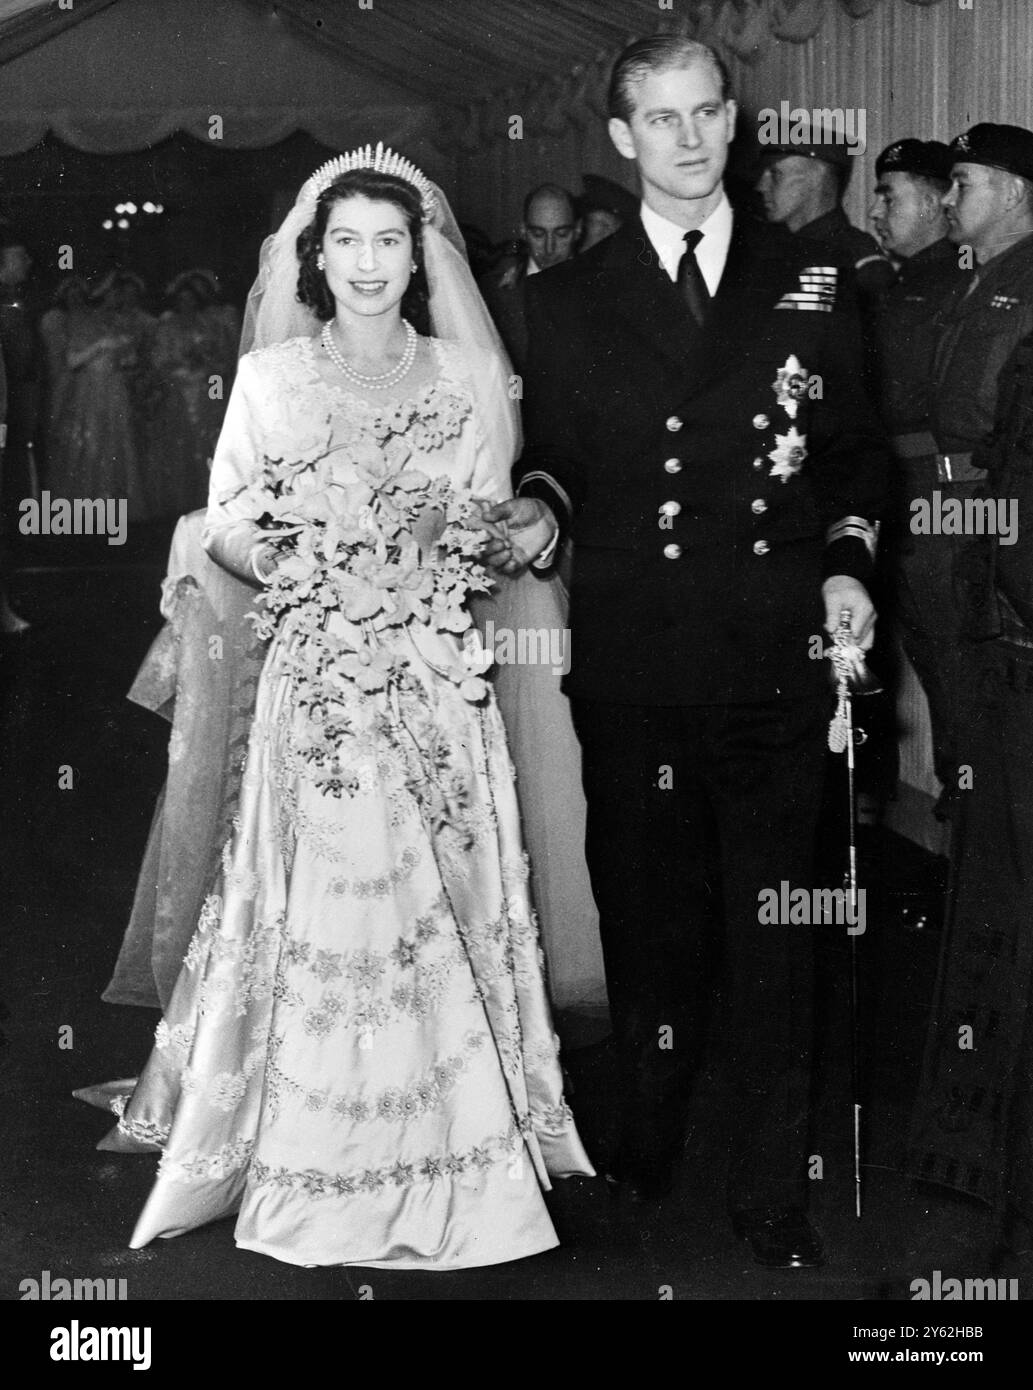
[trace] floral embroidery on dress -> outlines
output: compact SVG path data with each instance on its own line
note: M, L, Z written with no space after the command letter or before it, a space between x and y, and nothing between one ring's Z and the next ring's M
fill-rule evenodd
M129 1098L122 1096L112 1100L110 1104L113 1111L120 1116L117 1127L119 1133L132 1140L161 1147L167 1144L171 1128L170 1124L126 1116L124 1112Z
M169 1050L184 1056L188 1054L193 1042L196 1031L196 1026L185 1025L181 1024L170 1026L163 1017L156 1027L155 1032L155 1046L160 1050Z
M436 1181L446 1177L458 1177L472 1170L483 1170L524 1151L524 1141L517 1125L508 1132L487 1137L481 1144L464 1151L430 1155L409 1164L399 1159L389 1166L345 1174L312 1169L297 1171L283 1166L277 1167L255 1160L250 1164L249 1183L253 1186L270 1185L274 1187L303 1190L307 1195L321 1197L352 1196L362 1192L377 1193L389 1184L396 1187L408 1187L420 1182Z
M202 1180L223 1179L247 1167L254 1147L253 1142L244 1138L238 1138L209 1153L200 1153L188 1158L173 1160L166 1153L159 1163L159 1174L175 1181L188 1182Z
M381 1119L403 1121L438 1108L445 1100L473 1055L481 1051L487 1040L487 1034L468 1032L464 1038L462 1051L433 1065L408 1087L390 1087L369 1098L353 1094L340 1094L308 1088L284 1073L275 1059L283 1039L271 1048L267 1074L268 1096L277 1104L285 1094L302 1101L310 1111L317 1112L327 1109L344 1119L363 1124L375 1115Z

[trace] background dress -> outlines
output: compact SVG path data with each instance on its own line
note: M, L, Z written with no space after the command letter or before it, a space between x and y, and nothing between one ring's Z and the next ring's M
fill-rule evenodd
M558 1243L541 1194L550 1174L592 1173L566 1105L545 993L508 750L494 699L471 705L439 670L457 660L456 640L413 623L411 669L419 688L398 698L353 687L342 757L354 777L355 795L324 796L307 774L289 664L295 641L287 618L271 644L261 677L233 834L148 1063L110 1145L162 1144L160 1174L131 1241L136 1247L239 1210L237 1244L293 1263L458 1268L521 1258ZM263 457L297 459L328 427L335 443L384 409L322 382L311 339L295 339L242 359L213 470L208 532L217 551L251 539L249 515L227 495L253 480ZM476 419L476 374L454 347L433 340L438 372L421 391L426 409L460 403L459 433L414 441L413 465L491 499L509 494L508 460L489 457Z
M202 310L186 313L170 310L162 315L155 330L152 351L155 385L150 426L148 482L153 515L177 515L202 505L207 494L210 462L219 436L234 355L227 320L215 311ZM222 376L224 385L213 392L211 377Z
M102 308L75 313L67 318L66 351L67 373L50 434L48 486L54 496L70 498L126 498L128 519L144 519L149 515L138 449L135 407L131 386L138 366L140 341L121 316Z

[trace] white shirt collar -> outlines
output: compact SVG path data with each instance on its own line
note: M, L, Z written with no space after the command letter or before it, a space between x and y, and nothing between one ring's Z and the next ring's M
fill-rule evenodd
M541 272L541 268L534 259L532 255L529 254L527 258L526 275L530 276Z
M720 202L699 228L703 238L696 247L696 259L711 296L716 293L726 262L732 233L733 213L727 195L723 194ZM664 269L672 280L676 279L678 265L685 250L686 229L675 224L652 209L643 201L640 212L644 229Z

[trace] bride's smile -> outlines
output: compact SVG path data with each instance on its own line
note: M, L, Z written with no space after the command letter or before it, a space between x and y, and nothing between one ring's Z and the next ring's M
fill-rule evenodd
M336 301L338 318L346 322L350 316L394 315L409 284L413 262L412 236L399 209L391 203L355 196L337 202L330 212L322 246L327 284Z

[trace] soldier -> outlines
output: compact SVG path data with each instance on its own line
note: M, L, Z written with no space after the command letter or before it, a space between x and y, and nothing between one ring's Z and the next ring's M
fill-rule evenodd
M954 567L966 539L961 535L927 535L919 504L924 496L930 521L950 498L966 503L986 477L973 455L990 438L994 425L1001 374L1021 339L1033 330L1033 132L1014 126L980 123L951 143L952 183L944 199L951 241L976 263L967 290L955 294L945 307L933 363L926 457L912 459L909 466L926 470L922 496L913 496L909 503L915 554L908 562L910 576L923 576L918 601L918 617L928 633L924 654L933 666L934 731L939 722L938 773L948 795L957 789L957 705L959 684L959 606L954 587Z
M951 536L913 537L909 530L911 500L928 494L937 486L935 456L938 450L929 430L930 392L933 359L944 305L966 288L970 275L961 268L959 250L948 238L948 220L942 200L950 186L952 157L946 143L905 139L889 145L876 160L877 181L870 214L881 247L900 262L897 279L876 310L874 323L880 405L897 465L894 478L896 503L882 552L895 571L886 577L894 594L905 647L929 701L936 775L944 786L953 781L954 754L951 735L950 703L944 689L944 665L953 661L957 646L957 611L943 599L949 592L955 542ZM946 796L938 813L945 814Z
M999 1244L1013 1253L1028 1249L1033 1222L1033 1031L1029 1023L1033 1001L1033 803L1028 792L1033 781L1033 335L1016 344L999 378L997 420L990 443L975 456L986 471L986 502L1009 528L969 541L958 573L965 618L961 663L963 720L958 733L958 754L973 771L969 788L958 796L952 841L951 894L920 1087L912 1120L907 1169L917 1177L945 1185L986 1202L995 1220Z
M783 226L798 237L825 242L834 253L836 264L853 269L862 310L872 309L894 280L893 267L870 235L851 225L841 205L850 177L852 157L846 144L834 142L830 132L821 132L829 137L813 142L767 147L763 153L762 170L757 185L768 221Z

